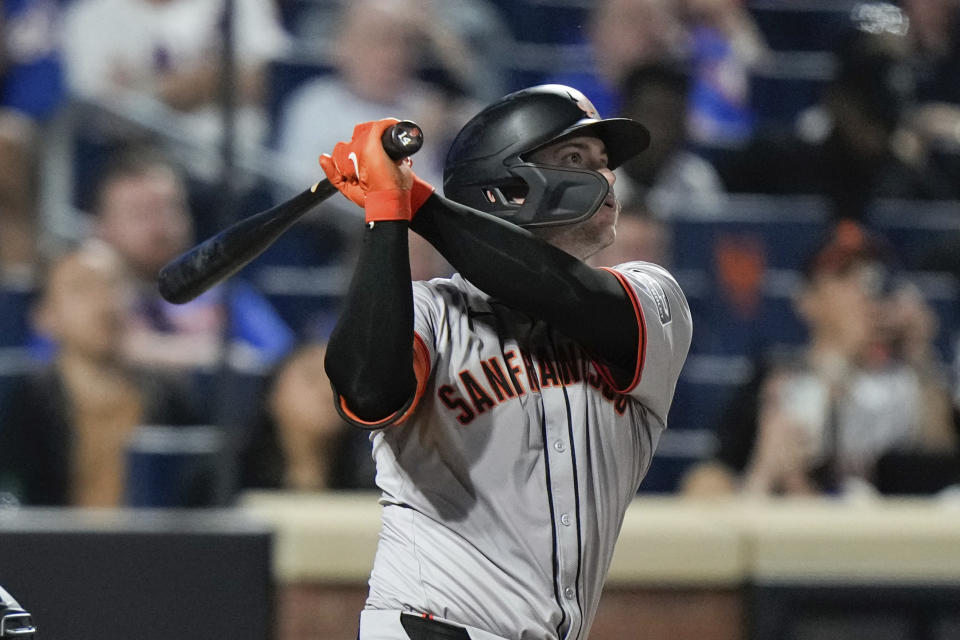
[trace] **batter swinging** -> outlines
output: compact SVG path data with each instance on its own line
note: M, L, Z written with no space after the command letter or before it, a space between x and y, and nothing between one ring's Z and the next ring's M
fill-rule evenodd
M409 162L394 163L384 154L379 137L393 119L357 125L351 143L340 143L319 161L330 182L365 210L368 229L344 308L328 345L326 366L344 417L370 430L381 493L382 529L359 634L360 640L477 639L544 640L587 639L624 515L647 470L666 419L691 336L691 320L684 294L662 267L635 261L609 269L589 268L583 260L614 241L619 206L613 194L614 168L646 147L650 136L641 124L627 119L601 119L583 93L561 85L544 85L509 94L474 117L452 142L444 171L444 198L412 173ZM458 271L452 278L411 283L407 250L407 228L427 238Z

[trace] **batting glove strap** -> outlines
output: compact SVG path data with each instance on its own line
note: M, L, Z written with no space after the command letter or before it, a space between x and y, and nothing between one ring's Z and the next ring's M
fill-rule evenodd
M402 220L408 221L412 218L411 207L411 198L409 190L392 189L392 190L371 191L366 194L365 201L365 214L367 223L372 222Z
M415 214L426 201L434 192L435 188L425 181L414 175L414 181L410 192L411 208L412 214Z

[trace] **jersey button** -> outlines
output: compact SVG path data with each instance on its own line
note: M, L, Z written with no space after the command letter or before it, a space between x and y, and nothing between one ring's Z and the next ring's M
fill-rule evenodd
M564 595L567 599L571 599L574 597L575 593L573 588L572 587L568 587L564 589Z
M562 453L567 449L562 441L556 441L553 446L556 451Z
M565 513L560 516L560 521L562 525L566 526L570 526L571 522L571 520L569 514Z

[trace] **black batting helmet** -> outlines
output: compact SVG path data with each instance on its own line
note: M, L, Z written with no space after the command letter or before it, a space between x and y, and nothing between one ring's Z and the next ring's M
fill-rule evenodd
M527 155L546 145L573 134L592 135L602 140L606 147L609 168L613 169L645 149L649 142L649 131L638 122L624 118L601 119L592 103L579 91L568 86L551 84L532 87L512 93L493 103L471 119L456 136L447 154L444 170L444 195L450 199L473 208L493 214L523 227L532 227L575 223L590 217L600 208L609 190L609 183L599 172L584 169L536 164L528 161Z

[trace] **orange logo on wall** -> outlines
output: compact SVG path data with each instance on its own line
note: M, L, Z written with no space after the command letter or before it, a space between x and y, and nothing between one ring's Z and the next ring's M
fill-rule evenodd
M762 288L765 269L765 246L763 240L753 235L742 235L722 234L714 240L714 261L718 283L722 294L730 303L737 315L743 318L749 318L755 315L759 309L762 297Z

